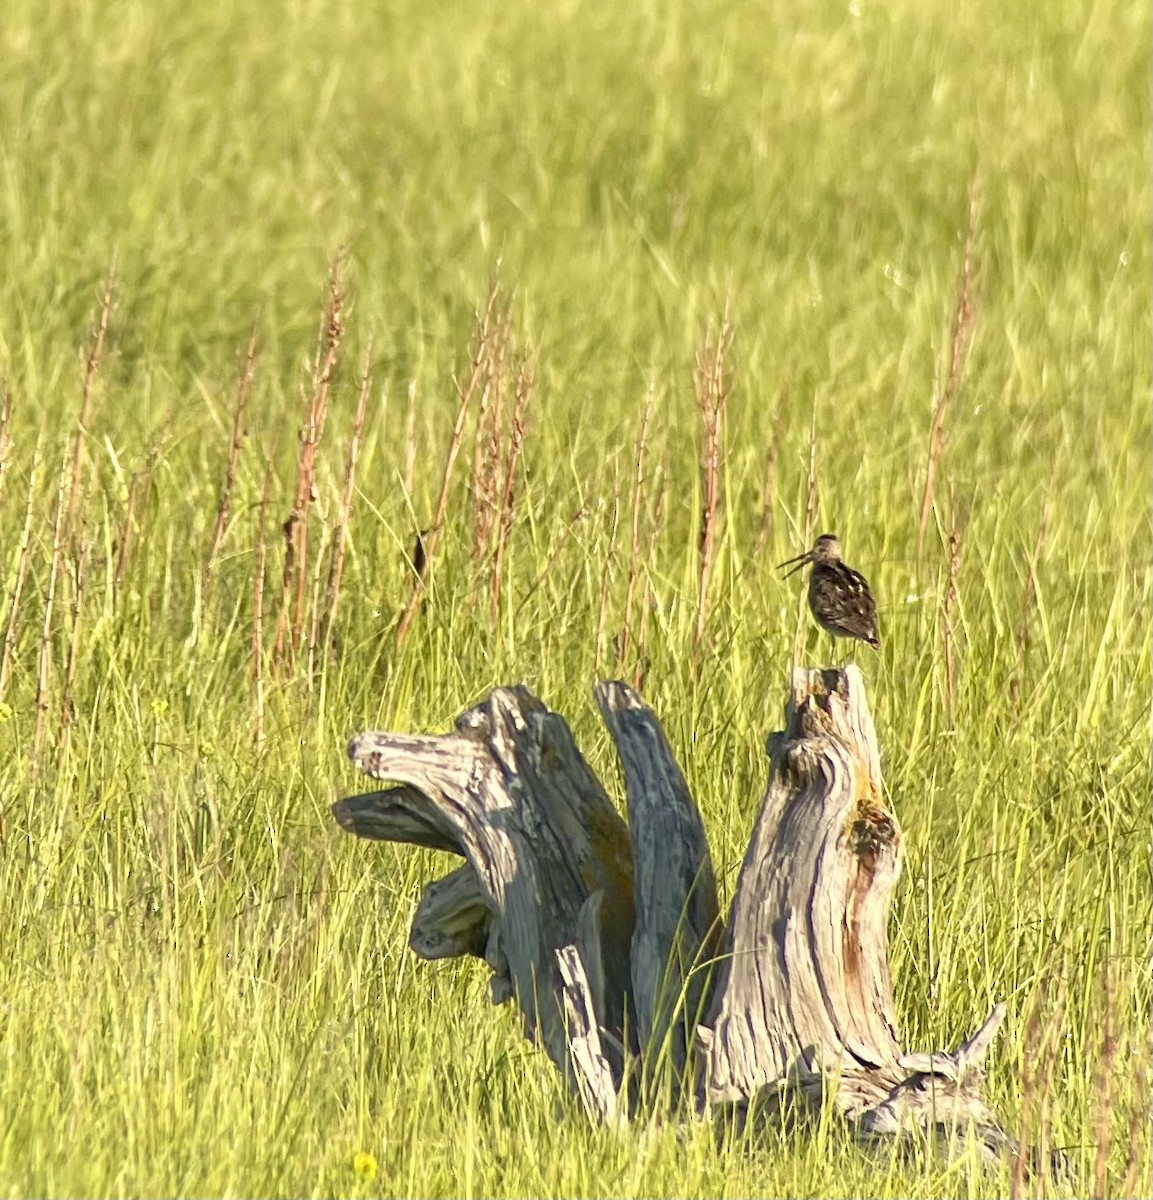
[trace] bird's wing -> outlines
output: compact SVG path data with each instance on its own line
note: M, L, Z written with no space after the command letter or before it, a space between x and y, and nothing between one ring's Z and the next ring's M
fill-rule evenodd
M863 576L842 564L814 573L811 581L810 600L813 611L818 620L836 632L871 640L875 635L875 605L867 582Z
M872 623L875 619L875 603L867 581L861 573L844 566L843 571L845 579L846 599L860 617Z

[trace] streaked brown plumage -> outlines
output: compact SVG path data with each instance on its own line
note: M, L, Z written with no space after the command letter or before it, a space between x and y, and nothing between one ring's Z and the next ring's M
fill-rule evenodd
M836 535L826 534L819 537L811 550L783 563L779 567L791 567L786 576L793 574L807 564L812 564L808 595L810 610L820 626L835 636L856 638L868 643L874 650L879 649L875 605L867 580L841 560L840 546Z

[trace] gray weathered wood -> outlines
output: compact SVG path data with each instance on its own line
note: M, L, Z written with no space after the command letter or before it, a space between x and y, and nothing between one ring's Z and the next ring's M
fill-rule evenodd
M652 1095L633 1089L633 1079L669 1068L674 1087L689 1082L696 1105L750 1129L781 1114L836 1106L865 1142L929 1139L951 1147L970 1136L991 1156L1014 1155L1016 1144L983 1101L984 1059L1005 1010L999 1005L975 1034L953 1052L906 1052L900 1043L889 976L887 922L901 857L901 829L883 794L877 742L860 672L852 665L841 671L794 670L783 730L768 739L769 780L722 937L717 938L716 886L701 818L654 713L622 683L598 684L596 698L621 760L631 828L623 823L577 749L565 722L523 688L498 689L440 738L370 732L353 739L348 754L363 771L401 786L339 801L333 808L341 827L365 837L418 844L461 854L466 863L426 887L412 924L410 946L424 958L482 955L493 971L493 1002L516 999L529 1036L539 1040L596 1120L616 1122ZM691 1039L683 1036L684 1019L704 1014ZM716 970L701 969L715 952Z
M409 946L419 956L427 961L467 955L484 958L490 938L492 919L487 897L474 868L467 863L448 875L425 885L410 929Z
M856 1115L856 1131L865 1141L888 1137L921 1144L929 1137L949 1154L961 1149L970 1136L988 1160L1011 1160L1018 1152L1018 1143L1001 1125L980 1094L984 1079L984 1059L1006 1012L1004 1003L998 1003L975 1034L953 1052L916 1053L899 1056L900 1077L885 1071L892 1085L887 1094ZM1058 1154L1052 1166L1059 1171L1063 1162Z
M902 1054L894 1009L888 963L887 924L893 888L899 874L902 836L899 823L884 799L875 731L859 670L851 665L842 671L794 670L785 731L769 738L770 779L738 883L726 933L713 1010L697 1035L706 1060L706 1100L726 1102L727 1115L743 1122L751 1103L770 1117L787 1107L815 1109L831 1101L866 1141L880 1136L929 1138L952 1149L971 1134L990 1156L1012 1154L1016 1145L981 1098L984 1057L1005 1011L1001 1005L956 1052Z
M462 853L458 839L452 827L426 795L413 787L403 785L384 790L344 799L333 805L333 813L341 828L363 838L415 845L458 854Z
M875 734L859 670L851 665L842 672L795 670L784 732L769 738L770 780L738 882L725 937L713 1009L705 1025L710 1029L707 1072L710 1101L746 1098L787 1075L802 1061L828 1070L869 1069L895 1063L900 1052L888 970L887 921L893 886L898 876L901 831L882 794Z
M700 814L662 729L653 712L627 683L615 681L598 683L594 691L603 718L614 741L624 777L635 872L635 929L631 945L631 975L642 1049L671 1066L677 1077L684 1071L692 1029L703 1015L711 964L719 932L718 904L713 866Z
M570 946L556 952L563 985L563 1001L568 1025L567 1032L571 1067L577 1083L578 1092L590 1116L600 1123L617 1124L619 1115L615 1076L603 1052L589 988L580 954L575 946Z
M482 927L486 934L483 953L495 976L492 987L494 1001L515 997L529 1037L540 1042L560 1069L568 1073L569 1053L556 951L573 942L583 905L594 892L603 892L598 933L604 1026L613 1036L608 1046L623 1046L633 1018L628 1013L629 947L633 929L632 862L626 827L577 749L565 722L524 689L495 689L484 702L461 716L453 733L435 737L373 732L360 734L349 745L349 758L371 777L407 785L338 802L334 810L341 826L369 837L411 837L420 844L451 848L465 857L476 882L459 872L428 889L412 933L413 946L424 953L478 952ZM486 926L476 910L479 895L491 916Z
M620 1074L604 1051L601 1034L603 1015L603 984L599 938L600 916L603 894L596 891L586 901L578 918L578 943L558 950L556 956L562 984L562 1002L566 1020L570 1077L588 1113L596 1122L620 1126L627 1115L619 1102ZM619 1042L614 1061L622 1061Z

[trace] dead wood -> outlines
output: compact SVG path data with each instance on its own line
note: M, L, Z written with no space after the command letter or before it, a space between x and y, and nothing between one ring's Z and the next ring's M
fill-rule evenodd
M615 1047L615 1081L620 1082L627 1029L636 1025L628 1011L630 939L633 931L633 869L628 830L575 745L566 723L524 688L495 689L485 701L459 718L454 732L438 737L362 733L348 746L351 759L373 778L398 781L409 786L341 801L333 809L342 827L366 836L453 849L466 859L475 879L466 886L460 873L427 888L411 932L414 949L434 947L437 955L456 937L466 954L481 949L481 922L474 918L478 896L490 912L482 953L494 973L492 992L495 1003L514 997L523 1015L526 1035L540 1042L563 1072L571 1070L561 978L555 953L577 941L581 908L598 892L602 894L597 947L586 949L585 974L604 978L603 1005L597 1007L597 1022Z
M927 1140L955 1145L970 1137L991 1157L1013 1158L1018 1146L983 1101L984 1061L1005 1010L998 1004L973 1036L952 1052L907 1053L900 1038L888 966L888 918L901 861L902 831L882 789L878 743L859 669L793 671L784 730L768 737L769 779L727 921L721 929L713 868L702 819L656 716L633 689L618 681L597 684L596 698L620 759L629 814L625 824L577 748L566 723L523 687L496 689L441 737L367 732L352 739L348 755L368 775L400 786L339 801L333 810L342 828L361 836L448 850L466 863L426 887L411 925L410 946L425 959L478 955L493 969L493 1001L516 1000L528 1036L540 1042L596 1121L619 1123L653 1098L636 1080L665 1080L672 1100L752 1129L787 1112L810 1114L831 1103L864 1142Z
M685 1067L696 1021L702 1016L718 932L718 905L714 871L701 817L656 716L630 686L618 681L597 683L595 694L602 716L615 743L624 776L634 865L636 925L631 944L631 979L639 1029L639 1042L648 1055L662 1058L679 1074Z

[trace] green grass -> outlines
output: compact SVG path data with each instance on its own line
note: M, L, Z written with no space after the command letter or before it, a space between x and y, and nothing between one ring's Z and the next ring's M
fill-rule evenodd
M883 652L863 660L907 857L890 926L897 1003L910 1048L953 1046L1002 998L1010 1017L991 1054L989 1097L1010 1125L1037 1131L1040 1092L1051 1142L1069 1148L1080 1194L1090 1194L1102 1106L1112 1134L1106 1191L1148 1190L1151 895L1150 15L1146 4L1058 2L1016 14L995 3L704 0L493 5L6 0L0 77L0 383L12 396L11 444L0 496L2 620L17 571L28 477L41 439L29 568L0 738L0 1194L999 1195L1008 1182L959 1167L867 1160L830 1121L814 1139L718 1148L707 1131L640 1126L618 1136L587 1127L508 1009L490 1010L482 966L417 962L405 943L420 886L445 869L434 854L355 842L334 829L329 802L362 786L343 759L347 735L366 727L437 731L494 685L524 680L568 718L595 768L616 788L613 755L590 698L593 679L633 668L595 655L601 577L619 487L622 534L612 560L608 645L622 622L634 447L646 386L657 391L650 464L667 463L668 509L654 549L646 695L662 717L702 810L727 898L764 788L763 736L779 725L799 594L771 566L801 548L811 413L819 433L818 525L836 530L880 597ZM321 457L312 545L331 529L351 428L359 355L372 332L374 379L338 631L342 647L310 692L303 671L269 685L264 746L255 747L250 645L256 506L270 457L269 603L275 603L306 360L312 352L327 266L345 242L353 303ZM497 264L516 301L515 333L539 364L501 622L489 627L485 571L471 560L467 441L427 605L400 651L393 637L414 529L431 517L474 315ZM73 625L70 566L57 588L46 745L34 754L35 684L59 465L72 453L84 347L104 277L115 267L117 301L94 398L79 542L92 545L79 621L74 728L57 739L62 677ZM691 672L700 487L692 354L731 294L737 385L727 413L723 525L701 670ZM940 465L938 521L914 554L935 374L944 375L970 180L981 189L974 262L979 325ZM261 350L238 492L211 596L199 588L227 451L237 360L255 319ZM953 727L949 728L941 630L951 489L963 524ZM1025 1031L1031 1010L1058 1037L1055 1065L1024 1103ZM756 553L761 481L777 403L783 405L772 535ZM131 480L153 462L121 586L112 578ZM1048 495L1018 706L1010 704L1029 566ZM417 471L411 505L402 488L409 383L416 389ZM1107 1011L1116 1034L1106 1095L1098 1081ZM380 1164L371 1183L352 1170L357 1151ZM828 659L814 632L804 658Z

